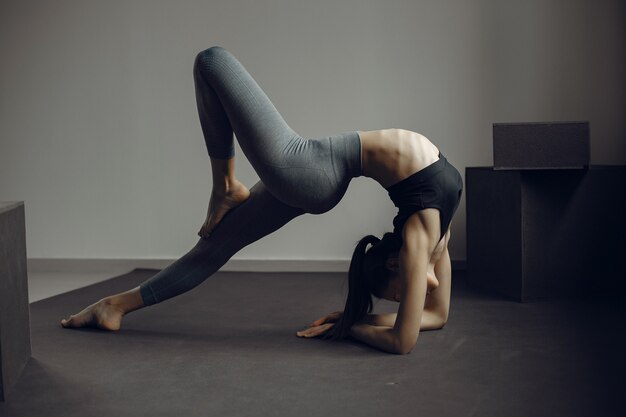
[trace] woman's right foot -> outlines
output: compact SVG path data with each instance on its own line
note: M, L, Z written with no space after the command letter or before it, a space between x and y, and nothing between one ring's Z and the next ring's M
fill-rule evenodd
M250 193L247 187L239 181L235 180L230 184L227 191L216 191L214 188L211 194L207 216L208 217L198 233L199 236L204 238L208 237L215 227L221 221L228 211L244 202L249 197Z

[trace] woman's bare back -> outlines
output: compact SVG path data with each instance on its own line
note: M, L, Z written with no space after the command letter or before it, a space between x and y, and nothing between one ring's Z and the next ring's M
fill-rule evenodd
M358 131L362 147L362 170L363 176L372 178L386 188L404 179L438 160L439 149L424 136L418 133L403 129L391 128L382 130L366 131Z

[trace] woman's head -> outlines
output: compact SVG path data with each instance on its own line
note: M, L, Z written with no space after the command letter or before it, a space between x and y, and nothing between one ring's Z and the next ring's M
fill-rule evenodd
M377 297L395 299L394 295L389 291L390 283L397 276L397 257L402 243L398 237L392 233L385 233L381 239L371 235L364 236L357 244L353 253L349 270L349 288L346 303L342 317L327 333L326 338L339 339L347 336L349 330L352 325L363 318L367 313L371 312L373 305L372 295Z

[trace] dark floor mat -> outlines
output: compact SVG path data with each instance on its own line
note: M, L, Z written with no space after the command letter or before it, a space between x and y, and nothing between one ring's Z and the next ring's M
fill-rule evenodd
M220 272L186 294L124 316L120 332L106 332L93 329L63 329L59 320L108 295L131 289L155 274L156 270L137 269L128 274L31 304L31 327L33 355L5 402L0 404L0 416L337 416L601 416L623 415L624 362L623 305L603 299L518 303L468 290L461 279L454 279L449 322L443 330L422 332L413 351L407 355L386 354L356 342L338 342L296 338L295 332L322 314L341 309L346 285L343 274L296 273L244 273ZM397 305L383 301L376 309L389 310Z

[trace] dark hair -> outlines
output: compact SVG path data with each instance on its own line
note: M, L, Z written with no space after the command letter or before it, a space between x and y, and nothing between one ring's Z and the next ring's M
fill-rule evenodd
M351 326L371 311L373 307L372 295L380 298L395 273L386 268L386 262L390 255L399 251L402 244L400 238L389 232L384 234L382 240L373 235L364 236L357 244L353 253L349 269L349 288L343 315L324 336L328 339L341 339L347 336ZM366 251L367 246L371 244L372 248Z

